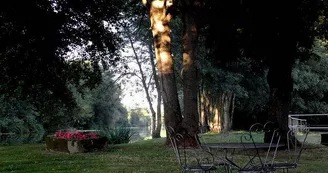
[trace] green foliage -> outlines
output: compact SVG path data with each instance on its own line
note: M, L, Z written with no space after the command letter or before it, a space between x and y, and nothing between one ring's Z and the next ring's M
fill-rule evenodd
M129 112L130 116L130 125L133 127L143 127L151 125L150 124L150 120L151 122L149 115L149 113L147 109L138 108L136 109L132 109L130 113Z
M89 110L94 108L98 110L113 106L107 105L101 107L99 103L78 107L82 103L76 103L75 96L86 88L95 88L101 81L102 72L101 67L105 67L118 61L117 50L121 43L118 33L113 31L112 27L116 27L120 17L121 7L125 2L120 0L102 1L91 0L87 2L63 0L35 0L20 2L14 0L9 2L0 2L0 63L1 67L0 88L1 93L0 97L0 132L10 132L21 133L43 131L43 127L48 131L73 127L83 127L93 114ZM114 118L125 111L122 105L117 113L112 113ZM93 104L98 99L93 98Z
M60 103L54 103L50 102L49 104L44 106L40 108L40 119L45 129L49 132L53 132L59 129L65 129L75 127L77 122L82 118L79 115L76 107L68 107L67 105Z
M38 133L30 133L18 134L2 135L1 138L0 144L7 145L27 144L34 143L39 143L43 141L44 139L44 133L40 132Z
M327 50L322 44L322 40L317 40L315 45L312 49L314 54L309 60L302 62L298 61L295 65L292 75L293 75L294 83L293 99L292 110L293 113L328 113L328 106L327 108L328 101L328 71L327 69L328 65L328 61Z
M241 59L237 62L233 63L229 63L224 67L219 68L214 66L204 58L201 71L202 75L202 80L203 86L205 90L209 90L211 93L215 93L216 97L220 97L218 96L225 91L233 92L236 96L235 108L237 112L241 113L245 116L253 116L253 118L266 109L266 105L268 101L268 84L267 84L265 72L257 72L253 69L258 65L253 60L249 59Z
M21 100L14 98L8 99L4 97L0 97L0 132L5 133L14 133L18 134L29 133L44 133L44 130L42 125L41 122L37 121L37 113L33 110L35 109L31 103L27 100Z
M75 99L77 102L78 106L76 114L77 114L79 119L76 119L75 127L81 126L81 128L92 129L105 130L127 122L127 111L121 103L121 91L119 87L113 80L113 76L111 72L105 72L103 75L103 79L102 83L98 85L93 89L85 89L83 94L75 91L72 93L75 93Z
M126 126L120 126L118 127L103 131L102 134L103 136L107 137L110 143L113 144L118 144L129 143L133 134L131 128Z
M15 0L8 2L0 1L0 41L0 63L1 67L0 88L1 93L9 97L20 90L20 94L15 96L24 99L28 98L38 110L51 100L74 106L74 102L72 94L68 87L69 84L77 85L77 87L93 87L100 82L101 72L100 64L107 65L112 64L118 60L117 50L121 42L117 34L109 27L115 27L119 19L121 7L124 2L119 0L103 1L92 0L88 2L64 0L35 0L20 2ZM80 80L84 80L84 86L79 85ZM84 60L89 60L87 66ZM75 59L84 59L79 62Z

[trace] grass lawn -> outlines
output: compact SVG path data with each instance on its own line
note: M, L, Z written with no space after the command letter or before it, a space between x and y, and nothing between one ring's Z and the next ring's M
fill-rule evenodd
M0 172L3 173L10 172L33 173L65 172L69 173L92 172L92 173L99 172L103 173L120 172L125 172L129 173L136 172L181 172L174 153L172 149L164 146L165 138L160 139L146 140L130 144L125 144L110 146L108 150L100 152L71 154L65 153L51 152L45 151L45 144L31 144L8 146L0 146ZM315 173L328 172L328 148L320 145L312 144L309 149L305 150L302 156L300 168L301 172L308 173ZM203 139L210 142L214 141L227 142L238 142L240 132L233 132L228 135L209 134L203 136ZM283 155L283 151L277 154Z

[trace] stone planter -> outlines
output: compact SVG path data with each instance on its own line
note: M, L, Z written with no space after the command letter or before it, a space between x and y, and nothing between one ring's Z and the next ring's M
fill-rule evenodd
M76 140L60 138L55 137L51 136L47 136L45 141L46 143L46 149L49 151L56 151L72 153L76 153L89 152L102 149L106 146L108 142L106 138L105 137L101 137L96 139L90 139Z

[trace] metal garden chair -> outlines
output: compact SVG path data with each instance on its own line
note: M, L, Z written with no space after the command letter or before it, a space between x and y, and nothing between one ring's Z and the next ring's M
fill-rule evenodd
M304 138L298 141L296 137L297 131L293 129L289 130L287 133L287 144L288 160L284 162L281 162L273 163L271 166L276 169L282 169L284 173L286 171L287 173L289 169L296 169L296 172L299 172L298 167L300 161L301 155L304 149L306 140L308 135L309 131L307 128L303 128L305 129L302 129L303 137Z
M217 169L215 165L214 164L214 158L212 154L198 147L189 147L186 142L188 142L185 137L190 138L190 136L183 136L187 134L184 134L176 133L172 127L167 127L166 130L171 143L173 149L175 153L182 172L187 172L185 171L194 172L209 172L213 171Z
M216 169L223 168L224 172L231 172L232 165L229 164L225 159L225 154L220 153L220 154L214 152L211 148L207 146L207 144L211 144L206 141L204 137L197 135L195 135L195 137L199 146L203 149L210 153L215 157L214 161L214 165L218 168ZM214 153L216 154L213 154Z
M248 158L248 162L242 168L237 171L240 173L259 173L276 172L276 169L271 165L274 161L278 147L279 147L280 138L280 134L278 129L274 129L274 127L269 126L274 124L271 122L269 122L263 125L259 123L256 123L251 126L248 133L243 134L240 139L242 144L244 145L244 149L246 150L246 154ZM260 155L260 152L257 144L254 139L255 134L264 133L266 132L271 132L272 135L270 143L267 146L268 150L266 152L265 157ZM249 143L253 144L253 147L246 147Z
M264 161L264 165L267 167L275 169L275 168L272 167L272 165L275 161L275 160L279 146L281 138L281 133L280 129L274 127L274 123L270 121L264 125L264 132L272 132L272 134L269 147L266 153L266 155Z

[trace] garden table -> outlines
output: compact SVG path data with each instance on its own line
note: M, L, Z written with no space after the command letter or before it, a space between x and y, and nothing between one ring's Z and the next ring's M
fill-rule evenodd
M215 149L257 149L268 149L270 147L270 143L255 143L255 145L252 143L208 143L204 144L201 144L202 147L205 147ZM273 143L272 145L271 143L271 147L277 147L277 144ZM279 144L278 147L279 148L284 146L285 145Z
M207 143L205 144L201 144L201 148L202 147L210 149L220 149L224 150L225 154L225 159L227 160L228 164L235 168L239 169L242 167L236 163L235 164L234 158L234 154L236 149L269 149L270 147L270 143ZM272 143L271 146L273 148L277 147L280 148L285 146L281 144ZM228 153L230 149L231 153L229 154ZM231 156L229 158L228 154L229 155Z

